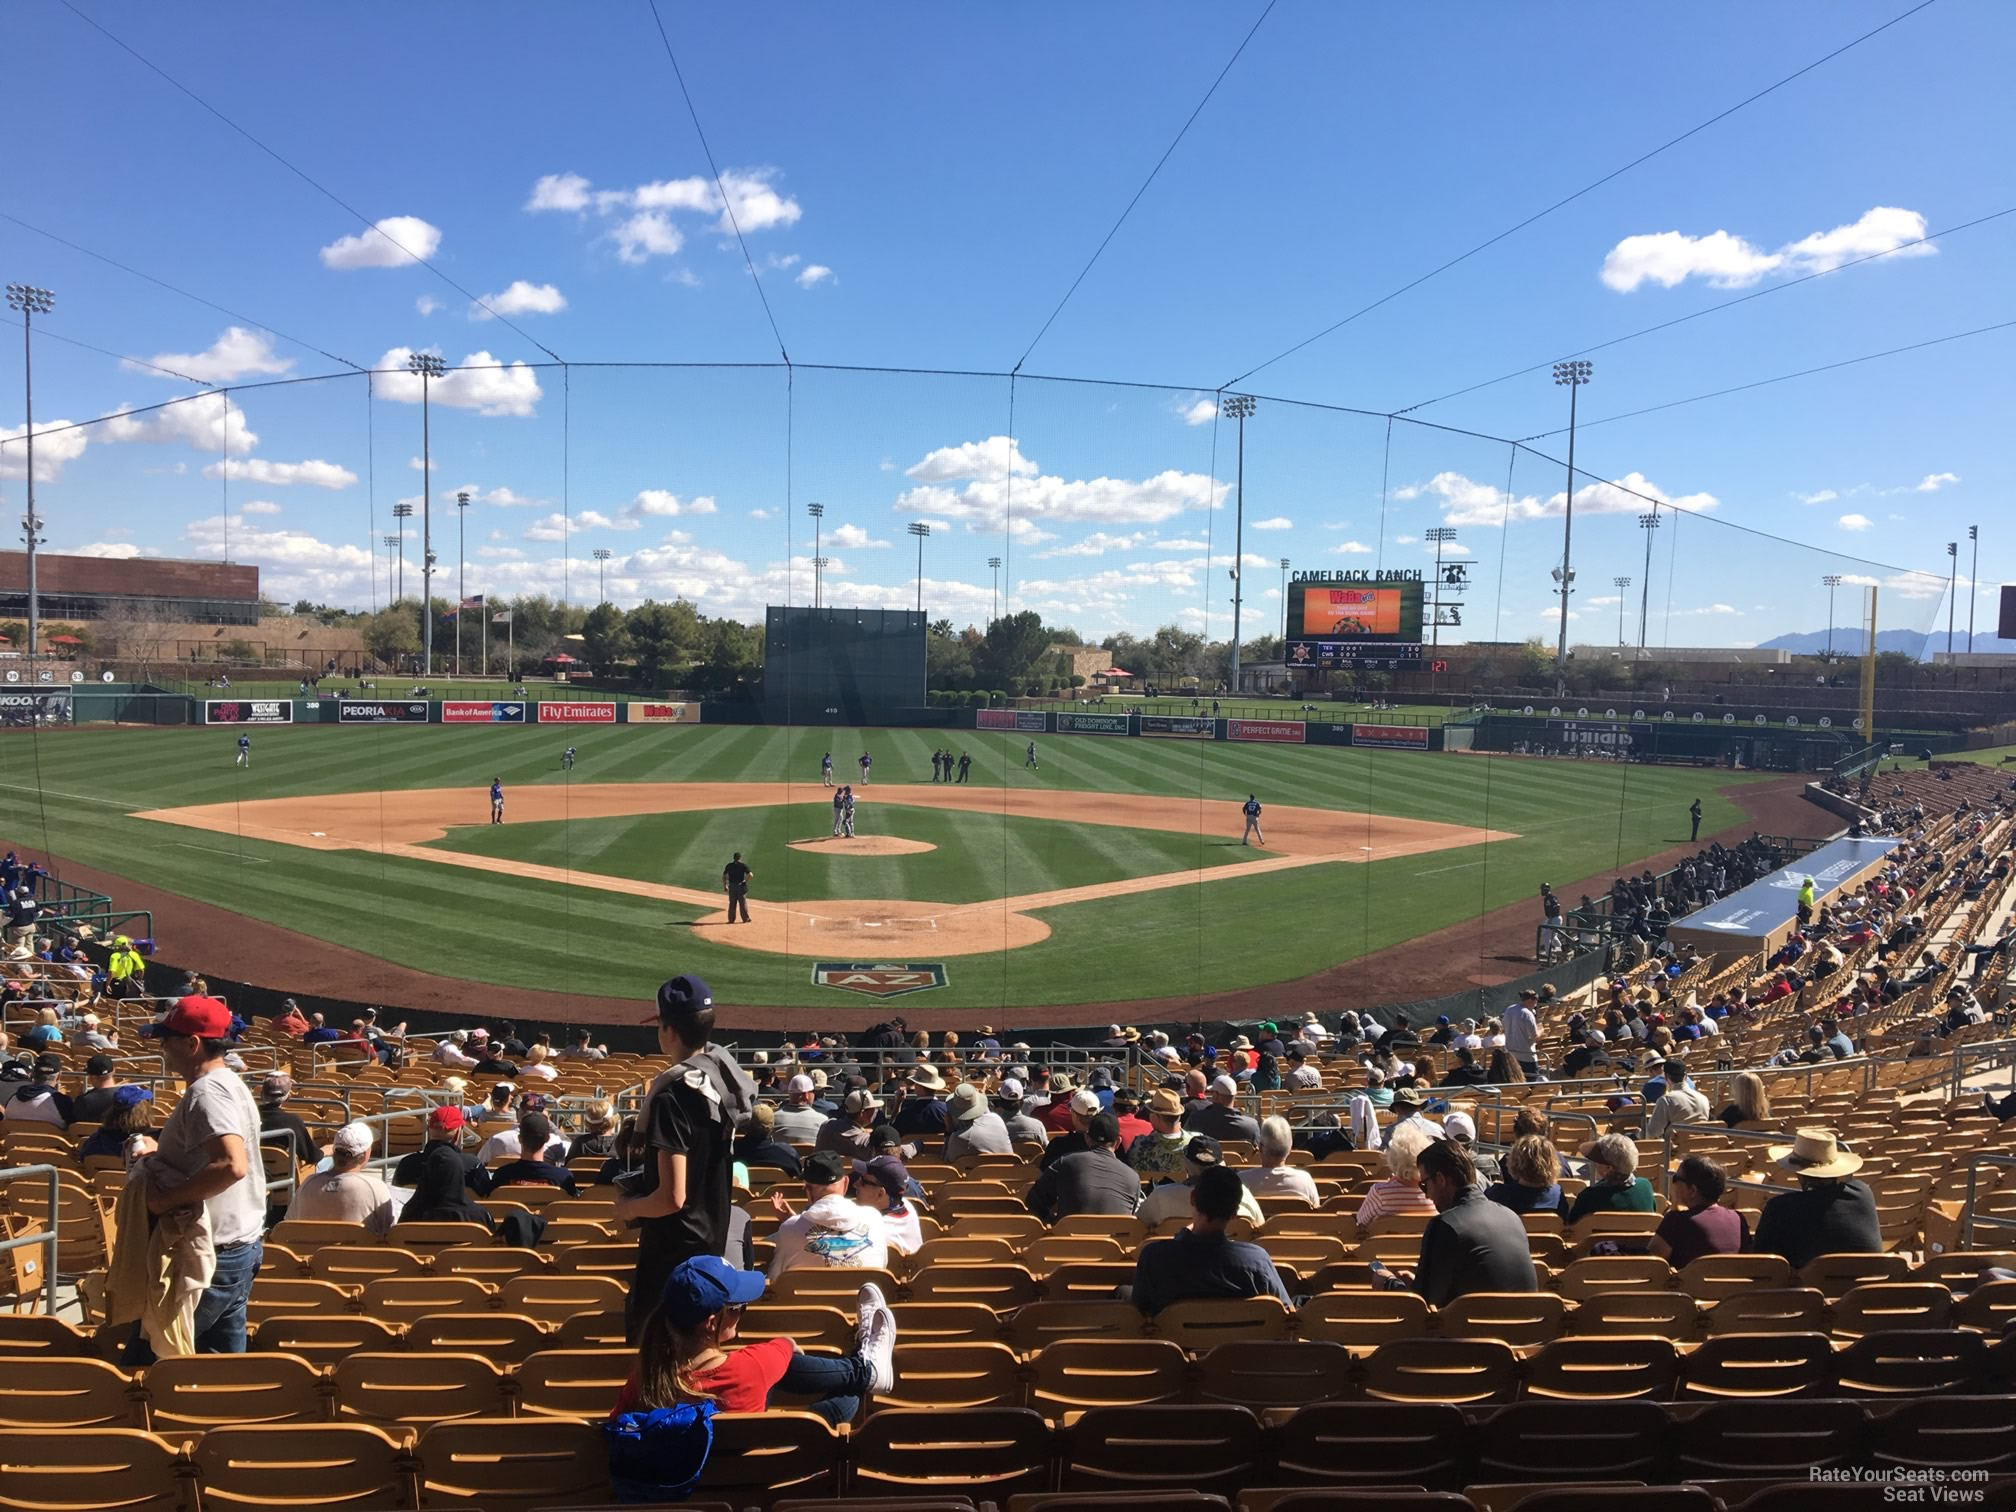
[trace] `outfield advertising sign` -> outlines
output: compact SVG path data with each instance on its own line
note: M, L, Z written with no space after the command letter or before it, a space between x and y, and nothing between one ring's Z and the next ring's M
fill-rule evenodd
M443 724L523 724L527 722L528 705L521 702L454 701L444 700L441 705Z
M1354 746L1399 748L1425 750L1429 748L1429 732L1426 727L1353 724L1351 742Z
M1150 715L1144 714L1139 717L1139 733L1145 737L1167 737L1209 740L1215 738L1217 721L1214 717Z
M1130 733L1130 714L1108 714L1059 712L1056 716L1056 729L1058 733L1071 733L1124 736Z
M1652 725L1644 723L1576 719L1572 720L1548 720L1547 725L1547 740L1564 748L1589 748L1629 750L1641 744L1649 746L1654 742Z
M336 702L339 724L424 724L428 723L430 704L425 700L372 701L345 699Z
M543 701L538 704L538 721L542 723L614 725L617 721L617 703L610 702Z
M1034 733L1044 733L1048 727L1045 713L1039 710L989 709L976 710L976 729L1010 730Z
M690 703L632 702L627 705L626 718L627 723L699 723L699 705Z
M1307 729L1305 721L1234 719L1227 720L1228 739L1235 741L1302 744L1307 742Z
M29 728L45 724L66 724L74 722L74 711L71 693L66 689L62 691L36 692L8 691L0 694L0 725Z
M292 700L206 700L204 704L204 719L207 724L256 724L273 725L294 723Z

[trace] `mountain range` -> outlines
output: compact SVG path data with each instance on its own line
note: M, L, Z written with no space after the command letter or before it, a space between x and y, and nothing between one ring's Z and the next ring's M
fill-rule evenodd
M1876 637L1877 653L1898 652L1917 660L1930 660L1932 653L1945 650L1946 644L1944 626L1932 631L1905 629L1879 630ZM1830 644L1830 632L1824 629L1807 632L1791 632L1759 643L1757 649L1782 649L1805 656L1824 652ZM1863 645L1863 632L1860 626L1838 627L1831 632L1831 644L1836 654L1860 655ZM2016 640L2003 640L1991 633L1982 633L1977 626L1972 648L1978 653L2016 654ZM1955 651L1967 649L1964 627L1954 636Z

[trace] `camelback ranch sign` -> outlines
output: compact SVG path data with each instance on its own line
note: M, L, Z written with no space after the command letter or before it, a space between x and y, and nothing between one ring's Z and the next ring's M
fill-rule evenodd
M938 963L910 963L906 964L822 962L813 967L812 984L879 998L887 998L945 987L948 979L945 965Z

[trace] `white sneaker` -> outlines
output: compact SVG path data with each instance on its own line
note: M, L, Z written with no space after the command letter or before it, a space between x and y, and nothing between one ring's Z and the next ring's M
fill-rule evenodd
M896 1383L893 1349L896 1338L896 1322L878 1285L871 1283L862 1286L857 1294L857 1346L862 1356L870 1362L873 1372L870 1392L879 1395L893 1391Z

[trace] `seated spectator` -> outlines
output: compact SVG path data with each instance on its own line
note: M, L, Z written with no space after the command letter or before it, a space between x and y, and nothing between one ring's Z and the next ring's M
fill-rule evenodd
M1039 1167L1046 1172L1065 1157L1091 1148L1088 1131L1091 1120L1103 1112L1097 1093L1082 1086L1062 1099L1068 1113L1068 1128L1052 1136L1039 1160ZM1115 1118L1115 1136L1117 1141L1117 1118Z
M1311 1047L1301 1039L1287 1046L1286 1060L1289 1066L1284 1083L1288 1090L1299 1092L1321 1090L1323 1086L1323 1075L1321 1069L1310 1060Z
M324 1015L318 1012L311 1015L309 1021L310 1026L302 1035L302 1044L311 1046L330 1043L344 1038L342 1031L326 1025Z
M324 1152L306 1122L283 1105L293 1089L293 1079L285 1073L276 1072L267 1076L262 1083L259 1101L261 1144L288 1147L297 1163L314 1164Z
M1039 1120L1028 1114L1024 1107L1024 1089L1021 1081L1009 1076L1001 1081L994 1095L994 1106L1015 1144L1028 1143L1047 1145L1049 1132Z
M1290 1162L1293 1146L1292 1132L1285 1118L1277 1114L1269 1117L1260 1123L1259 1165L1239 1171L1240 1180L1256 1198L1290 1197L1299 1199L1312 1209L1321 1205L1312 1175L1308 1171Z
M1656 1210L1655 1195L1649 1181L1635 1174L1638 1155L1636 1144L1631 1138L1618 1134L1609 1134L1596 1139L1584 1155L1590 1172L1588 1185L1576 1196L1564 1221L1571 1226L1590 1213L1603 1211L1652 1212Z
M810 1410L836 1425L852 1421L866 1396L891 1392L896 1384L893 1356L897 1324L878 1287L870 1283L859 1289L854 1350L841 1358L803 1354L789 1337L735 1345L744 1307L763 1297L764 1276L735 1269L715 1256L684 1260L673 1272L657 1305L648 1313L639 1338L639 1357L613 1408L611 1416L711 1402L719 1412L763 1412L774 1393L814 1398ZM663 1480L676 1485L696 1473L693 1465L666 1467ZM624 1481L636 1484L620 1460L614 1467ZM662 1501L646 1481L641 1499Z
M269 1027L273 1033L285 1038L300 1038L309 1029L309 1022L301 1013L292 997L283 1000L281 1011L270 1017Z
M436 1041L432 1058L438 1063L460 1070L473 1069L477 1064L477 1058L467 1053L466 1048L471 1038L471 1031L458 1029Z
M1153 1181L1185 1179L1183 1153L1189 1137L1182 1127L1183 1102L1174 1090L1164 1087L1149 1093L1146 1106L1151 1132L1134 1140L1126 1149L1125 1159L1138 1175Z
M479 1196L486 1195L492 1187L491 1173L475 1155L461 1150L460 1142L465 1120L462 1109L451 1104L432 1108L427 1116L426 1141L421 1148L402 1157L393 1174L392 1185L402 1188L414 1188L421 1184L425 1168L438 1150L445 1150L453 1155L463 1173L463 1183Z
M1445 1116L1442 1126L1443 1136L1462 1145L1477 1171L1481 1185L1487 1186L1500 1178L1500 1166L1497 1157L1479 1151L1476 1147L1476 1129L1474 1121L1469 1114L1455 1110Z
M1769 1147L1770 1159L1780 1169L1799 1177L1800 1191L1776 1194L1764 1205L1755 1232L1752 1246L1757 1252L1780 1254L1796 1271L1821 1254L1881 1253L1883 1246L1873 1193L1867 1185L1851 1178L1863 1165L1862 1158L1843 1147L1831 1130L1799 1130L1792 1145Z
M1130 1299L1145 1316L1153 1317L1174 1302L1195 1298L1238 1298L1270 1295L1291 1306L1278 1272L1266 1251L1257 1245L1231 1239L1225 1231L1248 1193L1235 1174L1221 1166L1202 1172L1190 1193L1193 1215L1190 1226L1175 1237L1148 1242L1138 1258Z
M800 1072L786 1081L784 1098L776 1109L774 1123L776 1138L792 1145L817 1142L828 1121L827 1115L814 1106L817 1089L810 1075Z
M545 1081L557 1080L558 1070L548 1062L548 1049L543 1043L536 1043L529 1047L524 1064L519 1071L520 1079L530 1078Z
M1509 1051L1502 1047L1493 1049L1484 1084L1495 1086L1520 1084L1529 1080L1521 1062L1513 1057Z
M147 1136L146 1143L152 1145L151 1132L154 1127L154 1102L152 1090L145 1086L134 1084L119 1087L111 1093L111 1102L98 1129L85 1139L78 1148L75 1157L79 1165L98 1157L128 1160L128 1142L134 1135Z
M492 1215L469 1197L469 1157L450 1142L431 1140L422 1150L408 1155L402 1161L394 1178L399 1186L412 1185L415 1190L398 1214L397 1223L424 1222L474 1222L494 1232L496 1225ZM437 1113L460 1113L455 1109L436 1109ZM430 1118L430 1134L435 1127Z
M757 1101L753 1106L747 1120L738 1130L732 1157L747 1167L774 1168L793 1178L799 1177L802 1169L801 1158L795 1149L777 1139L774 1133L776 1110L772 1104Z
M1562 1203L1561 1168L1558 1153L1550 1140L1541 1134L1530 1133L1516 1136L1503 1161L1503 1179L1487 1188L1487 1199L1516 1212L1559 1212Z
M478 1149L477 1158L486 1167L500 1159L527 1159L550 1162L563 1162L566 1158L566 1142L553 1135L550 1121L543 1114L543 1099L528 1096L521 1104L515 1122L510 1126L491 1134ZM542 1143L526 1146L525 1139L528 1115L538 1115L538 1122L534 1127L544 1131Z
M86 1089L73 1100L72 1123L103 1123L112 1106L119 1084L115 1070L115 1062L108 1056L100 1054L90 1057L85 1066Z
M1727 1184L1725 1171L1715 1162L1702 1156L1688 1156L1680 1162L1670 1181L1671 1209L1662 1220L1648 1248L1652 1254L1666 1258L1676 1270L1705 1254L1738 1253L1748 1247L1748 1222L1738 1210L1719 1205Z
M1143 1200L1138 1212L1143 1225L1151 1230L1171 1218L1187 1217L1192 1210L1191 1196L1199 1176L1205 1171L1220 1168L1224 1163L1222 1147L1209 1135L1193 1135L1185 1151L1186 1181L1161 1183ZM1266 1216L1249 1188L1242 1182L1240 1203L1236 1214L1258 1229Z
M331 1140L331 1168L309 1176L299 1185L285 1215L289 1219L363 1224L372 1234L382 1237L390 1230L397 1213L389 1190L381 1179L365 1169L374 1142L371 1127L358 1120L341 1126Z
M38 1011L35 1024L20 1036L19 1045L22 1050L40 1050L46 1047L64 1043L57 1011L52 1007L43 1007Z
M79 1018L78 1043L80 1047L100 1051L118 1049L116 1032L110 1033L105 1031L97 1014L88 1011Z
M1448 1087L1462 1087L1488 1085L1489 1072L1476 1064L1477 1052L1467 1047L1457 1047L1453 1053L1453 1066L1440 1077L1437 1085Z
M894 1156L885 1155L869 1159L854 1178L855 1201L881 1214L891 1252L902 1255L914 1255L923 1243L918 1214L911 1197L912 1182L902 1161Z
M37 1055L32 1063L29 1080L18 1088L0 1109L0 1117L8 1126L25 1125L43 1125L64 1131L73 1120L73 1105L70 1098L57 1088L64 1061L53 1053L44 1052Z
M906 1078L905 1095L892 1121L898 1133L913 1139L945 1134L948 1122L948 1110L942 1095L947 1085L940 1071L931 1064L920 1062L909 1070Z
M606 1059L608 1053L607 1044L593 1044L591 1030L585 1027L578 1027L571 1032L568 1045L559 1053L569 1059L594 1060Z
M1762 1079L1754 1072L1745 1071L1735 1077L1730 1091L1731 1101L1716 1117L1731 1128L1747 1125L1758 1126L1769 1124L1772 1119L1770 1100Z
M783 1220L775 1231L773 1252L768 1274L772 1279L793 1268L812 1266L864 1269L886 1269L890 1261L887 1227L880 1212L848 1198L849 1161L834 1151L815 1151L804 1159L802 1171L807 1207L795 1216L780 1191L772 1190L771 1203Z
M1257 1146L1259 1134L1257 1120L1236 1110L1238 1086L1231 1076L1219 1075L1208 1085L1208 1104L1192 1112L1185 1120L1185 1127L1193 1134L1206 1134L1222 1142L1239 1141Z
M1109 1109L1115 1115L1119 1132L1119 1138L1116 1148L1124 1154L1135 1139L1153 1132L1153 1125L1139 1114L1140 1100L1130 1091L1120 1090L1115 1093Z
M1420 1187L1418 1157L1425 1148L1439 1142L1417 1125L1396 1126L1388 1136L1384 1153L1389 1176L1372 1186L1357 1211L1356 1224L1360 1235L1376 1234L1382 1221L1396 1216L1419 1215L1432 1216L1437 1209Z
M569 1163L584 1158L605 1159L614 1153L615 1140L619 1125L612 1103L606 1099L598 1098L589 1102L583 1112L583 1129L569 1141L567 1157Z
M490 1171L492 1194L510 1186L538 1185L558 1187L569 1196L579 1195L574 1176L559 1162L565 1159L566 1141L556 1137L549 1120L542 1111L522 1112L517 1128L518 1157ZM485 1147L495 1142L495 1136Z
M495 1084L478 1111L476 1119L479 1128L492 1128L503 1127L515 1130L517 1089L513 1082L503 1081Z
M1709 1117L1709 1105L1706 1097L1688 1080L1686 1062L1678 1057L1665 1060L1663 1068L1664 1092L1653 1105L1646 1122L1644 1136L1647 1140L1659 1138L1672 1125L1705 1123Z
M1444 1307L1458 1297L1473 1293L1533 1292L1539 1288L1524 1225L1515 1213L1486 1199L1467 1151L1457 1141L1433 1141L1418 1153L1421 1187L1438 1214L1424 1230L1419 1258L1413 1271L1387 1271L1375 1262L1375 1273L1391 1277L1389 1285L1418 1292L1432 1307Z
M947 1163L956 1163L970 1155L985 1154L1013 1154L1013 1142L1004 1121L992 1109L979 1083L963 1082L952 1091L947 1104L949 1123L944 1142L943 1157Z
M1086 1148L1062 1156L1039 1176L1026 1198L1030 1211L1049 1224L1078 1213L1125 1215L1135 1214L1141 1205L1140 1175L1116 1154L1117 1121L1111 1113L1098 1112L1089 1119L1083 1136Z

